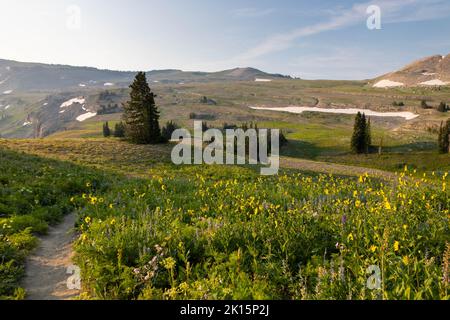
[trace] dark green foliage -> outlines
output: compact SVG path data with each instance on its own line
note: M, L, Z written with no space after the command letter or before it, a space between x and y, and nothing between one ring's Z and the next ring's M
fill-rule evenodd
M440 127L438 141L438 148L440 153L445 154L449 153L450 141L450 118L445 124L442 122Z
M159 112L155 103L155 96L148 84L145 73L139 72L130 87L131 88L130 99L124 106L125 136L132 142L138 144L155 144L161 142L161 132L159 124Z
M404 102L400 101L400 102L395 101L391 104L394 106L405 106Z
M123 122L120 122L115 125L114 133L114 137L120 138L124 138L125 136L125 124L124 126Z
M372 145L372 141L371 126L371 121L370 117L367 121L366 130L366 147L368 151L369 151Z
M111 135L111 131L109 127L109 123L107 122L106 121L103 125L103 136L106 137L110 137Z
M371 124L370 120L371 119L367 120L365 114L358 113L356 116L355 121L353 135L351 141L351 148L353 152L358 154L369 153L372 141L371 134Z
M117 103L115 104L101 105L99 110L97 112L98 115L112 114L121 112L122 110L118 104Z
M437 111L442 112L447 112L449 108L446 104L447 103L441 102L438 107L437 110Z
M105 177L89 169L80 167L63 162L54 161L9 151L4 148L0 148L0 283L0 300L5 299L21 298L19 287L20 280L24 274L24 266L25 258L37 243L36 235L41 235L46 233L49 225L60 222L63 216L75 210L75 204L71 201L71 197L90 191L103 190L103 185L100 185L99 181L107 182ZM85 189L88 181L92 186L91 190Z
M162 135L163 141L167 141L171 140L173 132L179 128L173 121L169 121L166 125L162 130Z
M428 104L427 105L427 101L423 100L422 99L420 107L424 109L428 109L430 108Z

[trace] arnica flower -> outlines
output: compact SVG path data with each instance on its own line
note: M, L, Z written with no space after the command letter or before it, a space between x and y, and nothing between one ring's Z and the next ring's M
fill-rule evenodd
M85 219L85 223L89 224L91 222L91 218L90 217L86 217Z
M397 252L398 252L400 248L400 244L399 241L395 241L394 244L394 251Z
M176 264L176 262L174 258L170 257L162 261L162 264L165 269L169 270L173 270Z
M377 246L373 245L370 247L370 251L373 253L377 250Z
M409 257L408 256L404 256L402 259L403 264L407 266L409 263Z
M350 233L347 238L348 241L354 241L354 237L352 233Z
M387 210L391 210L392 209L391 205L387 199L385 201L385 209Z

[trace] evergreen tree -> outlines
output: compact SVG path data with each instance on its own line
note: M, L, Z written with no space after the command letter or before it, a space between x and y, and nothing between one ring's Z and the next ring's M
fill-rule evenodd
M371 124L371 120L366 118L365 114L361 114L359 111L355 118L354 129L351 141L351 150L355 153L360 154L365 153L369 153L372 145Z
M355 121L353 135L351 141L351 148L354 153L361 154L365 152L366 150L365 146L366 144L365 116L363 116L359 111L355 118Z
M371 120L370 117L367 121L365 135L366 139L366 143L365 148L366 146L366 152L369 153L372 146L372 142L371 125Z
M124 122L120 122L115 125L114 133L114 137L120 138L124 138L125 136L125 127L123 123Z
M139 72L134 81L130 86L131 90L130 99L124 106L125 135L131 142L141 144L153 144L161 142L161 132L159 124L159 113L154 100L155 96L148 84L145 73Z
M439 132L438 144L439 152L443 154L449 153L450 141L450 120L447 120L445 126L443 122L442 121Z
M441 102L438 107L437 110L440 112L446 112L448 108L446 104L447 103Z
M106 137L110 137L111 135L111 131L109 127L109 123L107 122L106 121L103 125L103 136Z
M166 125L162 130L162 139L166 142L171 140L173 132L179 128L173 121L169 121Z

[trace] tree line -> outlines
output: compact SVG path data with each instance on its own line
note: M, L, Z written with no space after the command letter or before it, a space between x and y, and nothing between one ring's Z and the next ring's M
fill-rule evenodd
M357 112L359 113L356 116L354 125L353 134L351 140L351 149L353 153L360 154L367 154L371 152L373 148L372 142L371 123L370 118L367 118L364 113ZM450 152L450 118L445 123L443 122L441 123L438 136L438 149L439 153L446 154Z

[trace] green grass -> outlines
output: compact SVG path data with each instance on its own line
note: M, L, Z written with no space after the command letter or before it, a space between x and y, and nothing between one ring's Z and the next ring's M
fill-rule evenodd
M18 289L18 281L23 273L23 258L35 244L34 234L45 233L47 224L57 222L64 213L75 210L79 217L77 225L79 237L75 244L76 260L82 271L83 299L410 299L449 299L448 283L443 281L450 250L448 179L442 172L419 180L406 178L411 172L402 172L395 183L367 177L353 178L303 173L294 170L284 171L277 177L261 177L253 168L233 166L174 166L169 161L170 146L135 146L113 139L82 139L68 140L47 139L43 140L0 141L3 192L1 200L9 210L4 215L1 253L4 260L0 281L3 295L20 298L25 293ZM379 290L368 290L366 269L371 265L380 266L384 286Z
M24 260L27 254L36 246L37 242L35 235L42 235L46 233L48 226L58 223L65 214L74 210L74 206L70 201L70 197L78 195L85 189L86 181L92 181L99 190L106 181L103 176L91 170L60 161L53 161L19 153L1 148L0 153L0 263L0 298L22 298L24 293L19 286L20 280L24 273Z

